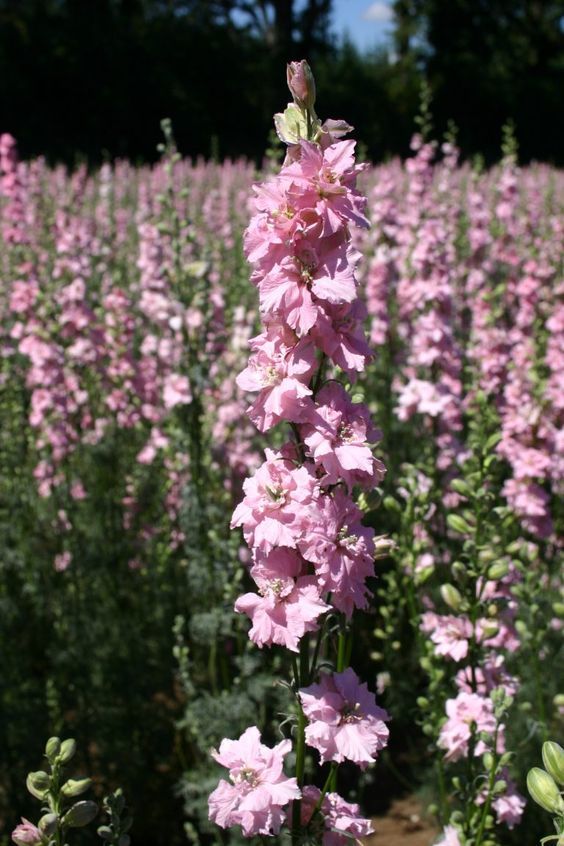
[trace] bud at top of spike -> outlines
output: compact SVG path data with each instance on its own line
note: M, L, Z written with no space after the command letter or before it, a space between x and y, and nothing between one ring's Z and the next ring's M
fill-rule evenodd
M70 738L62 742L59 754L59 761L62 763L66 763L70 761L73 757L76 751L76 743L74 739Z
M49 739L46 744L45 751L46 756L50 762L58 755L61 747L61 743L58 737L54 736Z
M544 766L547 771L554 779L559 784L564 785L564 749L557 743L553 741L548 741L543 744L542 751L542 757Z
M303 108L312 110L314 106L316 97L315 81L311 70L308 64L304 59L298 62L290 62L287 66L287 80L288 86L296 104Z

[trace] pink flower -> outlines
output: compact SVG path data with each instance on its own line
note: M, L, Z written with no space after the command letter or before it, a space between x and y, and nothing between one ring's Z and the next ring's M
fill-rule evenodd
M63 572L70 566L72 559L72 555L70 551L66 551L55 556L53 564L55 571L59 572Z
M432 417L436 417L442 414L451 401L449 394L441 394L439 387L430 382L413 378L405 385L400 393L397 414L400 420L408 420L414 413L427 414Z
M351 842L360 843L359 838L369 836L373 831L371 821L359 816L359 805L347 802L336 793L328 793L324 797L316 817L312 819L313 814L322 792L316 787L308 785L303 790L301 809L301 821L303 826L308 826L312 835L317 835L315 842L323 846L350 846Z
M307 409L313 405L310 397L312 393L308 385L316 366L315 350L312 343L307 339L298 340L293 333L267 331L250 342L254 352L249 361L248 365L237 378L237 384L243 391L260 391L257 399L247 412L260 431L266 431L281 420L299 422L304 419Z
M260 834L267 835L278 834L286 816L283 809L290 801L300 798L300 792L295 778L286 778L283 772L283 762L291 747L290 740L284 740L273 748L267 747L260 742L260 733L257 727L250 727L236 740L223 739L218 752L213 751L212 755L217 762L228 769L231 783L222 779L209 798L209 818L223 829L235 825L240 825L244 836L249 837Z
M438 746L446 750L445 761L456 761L468 755L469 749L469 742L473 734L477 738L482 731L493 736L496 728L496 722L493 711L493 705L491 700L478 694L461 692L456 698L447 700L446 704L447 720L441 729L438 741ZM474 755L482 755L488 747L479 739L474 748Z
M511 783L506 793L494 799L492 806L494 810L498 824L505 824L511 829L516 825L520 823L526 804L526 800L516 789L514 784Z
M387 712L376 704L375 696L368 689L365 683L361 684L355 672L349 667L343 673L321 674L320 683L300 690L299 695L304 712L309 721L306 731L306 742L320 752L321 762L351 760L357 763L362 769L375 760L378 752L387 745L389 732L384 722L389 719Z
M336 484L342 479L351 490L356 483L372 488L382 481L385 471L384 465L373 456L368 443L376 441L380 436L373 426L368 408L362 403L352 403L346 391L339 383L330 382L316 395L316 408L310 412L309 418L301 430L302 435L316 464L321 466L326 472L321 481L323 485Z
M238 598L235 604L236 611L245 613L251 618L253 625L249 633L250 639L259 646L277 643L295 652L299 652L299 642L305 632L316 630L318 617L331 608L321 600L315 577L300 575L304 562L296 552L282 547L274 550L253 567L251 573L259 589L260 594L248 593Z
M322 591L332 592L332 604L350 618L354 608L364 608L367 604L367 598L370 594L365 581L374 574L374 530L361 524L362 513L344 491L338 488L331 494L323 494L311 503L307 533L297 539L297 545L304 558L313 563Z
M272 270L259 281L260 307L261 313L272 319L281 318L300 337L304 336L314 325L318 319L319 309L312 297L307 276L302 273L292 258L288 256L283 259L280 265L275 265Z
M22 817L22 823L17 826L13 831L11 836L13 841L18 846L32 846L42 841L43 837L41 831L32 823Z
M356 142L349 140L336 142L323 150L316 144L308 141L301 141L301 149L299 159L282 169L279 179L292 184L301 194L300 199L302 206L314 209L323 221L323 237L341 230L344 223L351 223L365 228L369 225L365 214L366 200L354 187L357 175L363 168L354 164L354 152Z
M420 627L423 631L430 634L431 641L435 644L435 651L437 655L448 657L457 662L465 658L468 653L469 640L472 638L473 628L468 618L463 615L456 617L452 615L437 615L432 612L427 612L422 615Z
M165 378L163 393L163 401L166 408L169 409L177 405L190 403L192 399L188 378L178 373L171 373Z
M495 812L498 824L506 824L510 829L520 822L526 803L525 799L517 790L515 783L511 778L507 769L505 767L497 777L506 782L506 786L505 790L502 794L493 797L492 806ZM485 785L476 798L477 804L483 805L487 798L488 794L487 788Z
M310 333L316 344L334 363L350 376L365 369L366 363L371 357L371 351L366 341L363 324L366 313L365 307L359 299L353 303L335 306L328 303L320 308L317 321Z
M491 653L485 657L482 667L471 668L467 667L458 671L454 680L459 690L469 693L473 692L473 685L477 686L475 692L485 696L496 687L503 687L508 696L515 696L520 686L519 680L508 673L505 667L505 659L503 655Z
M464 846L461 840L457 829L454 826L448 825L444 829L441 839L437 841L436 846Z
M243 526L245 538L250 546L254 546L266 552L277 546L285 546L295 548L298 540L303 534L308 521L309 511L308 507L318 494L318 482L306 466L296 467L292 461L284 457L283 453L266 450L267 460L251 478L246 479L243 486L245 497L235 510L231 523L232 527Z

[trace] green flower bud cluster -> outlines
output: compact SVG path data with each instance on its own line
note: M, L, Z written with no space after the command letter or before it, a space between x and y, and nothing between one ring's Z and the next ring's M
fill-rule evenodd
M129 846L130 842L130 837L128 833L133 821L132 817L128 814L122 790L118 788L115 792L107 796L103 800L102 807L108 818L107 822L103 825L98 827L97 832L99 836L104 842L104 846Z
M94 819L98 812L98 805L90 800L72 801L87 791L93 782L87 777L71 778L65 781L63 777L64 770L76 754L76 742L70 738L62 741L57 737L51 737L46 743L45 754L48 764L48 771L41 770L30 772L27 777L26 784L28 791L43 803L42 809L44 812L38 823L38 828L42 835L41 843L47 846L64 842L68 829L84 827Z
M42 846L60 846L65 843L69 829L82 828L90 824L98 814L98 804L92 800L82 799L74 801L88 791L93 781L88 777L77 777L65 779L64 771L76 754L76 742L72 739L61 740L57 737L51 737L46 743L45 754L48 764L45 770L29 772L26 781L28 792L42 803L42 815L37 824L37 829L42 838L36 842ZM125 803L121 789L103 800L103 808L109 819L108 824L98 829L98 834L107 846L129 846L130 839L127 833L132 823L132 817L124 815Z

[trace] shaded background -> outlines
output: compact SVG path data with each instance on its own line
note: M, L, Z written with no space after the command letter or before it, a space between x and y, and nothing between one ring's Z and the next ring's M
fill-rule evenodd
M115 0L0 0L0 129L16 135L23 156L45 154L52 161L101 160L120 156L143 162L156 158L160 118L171 117L182 153L217 157L245 155L260 159L267 143L273 113L287 102L283 69L287 60L307 57L316 72L321 117L346 115L373 160L407 152L423 77L432 87L435 134L440 137L450 118L457 124L463 155L482 154L488 162L499 158L502 124L513 119L522 161L541 160L564 164L562 93L564 89L564 0L399 0L371 3L358 0Z

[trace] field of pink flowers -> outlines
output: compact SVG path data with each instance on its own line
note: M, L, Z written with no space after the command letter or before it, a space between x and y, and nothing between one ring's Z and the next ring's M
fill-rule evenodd
M154 843L235 844L251 840L344 846L372 833L371 817L402 793L418 793L445 846L498 846L536 842L556 819L557 840L564 830L563 761L554 740L562 722L562 561L564 466L564 174L544 164L520 168L509 136L499 165L488 171L459 162L455 143L414 136L409 160L359 166L345 121L317 119L313 80L304 63L292 63L287 74L293 101L274 121L287 150L283 163L272 156L259 173L249 161L211 163L181 159L166 121L160 163L140 168L121 161L92 171L19 161L15 138L0 135L0 468L1 486L0 638L7 645L0 656L0 843L23 814L14 842L62 846L69 830L90 823L96 810L91 800L64 805L90 788L98 798L121 783L134 818L132 839ZM70 734L79 739L77 761L94 781L63 789L59 771L72 759L52 737L46 749L50 773L34 772L27 789L45 805L39 829L22 788L28 768L40 766L44 737ZM122 800L109 795L100 837L116 846L129 844ZM542 759L550 782L525 788L526 773Z

